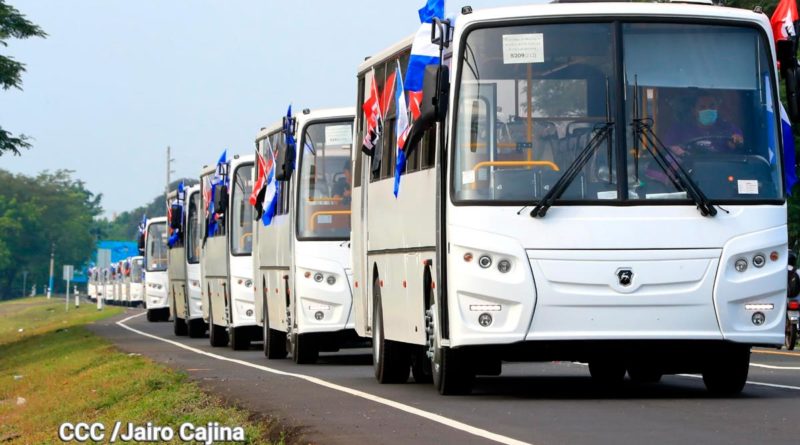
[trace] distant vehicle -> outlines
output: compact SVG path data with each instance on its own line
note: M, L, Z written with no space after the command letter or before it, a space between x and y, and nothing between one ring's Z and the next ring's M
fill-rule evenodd
M200 253L202 242L202 220L200 216L200 186L186 187L182 193L177 190L171 192L167 198L171 206L170 235L172 241L169 247L169 263L168 267L169 283L169 298L173 319L175 335L187 335L193 338L203 337L207 328L203 320L200 281Z
M305 110L290 123L278 122L259 132L256 141L256 149L266 160L271 158L274 151L279 192L276 213L269 226L256 221L256 250L253 257L258 292L255 304L264 336L264 354L271 359L284 358L290 350L295 363L316 363L320 351L337 351L343 346L357 344L358 339L352 314L352 301L350 255L350 211L352 130L354 117L352 108ZM299 142L296 155L298 171L293 174L295 157L286 141L286 128Z
M105 288L105 293L104 297L106 303L112 305L116 304L117 298L117 268L115 263L111 263L107 269L107 282Z
M144 306L144 258L141 256L135 256L130 258L130 273L128 277L128 301L131 306L136 307Z
M252 189L254 155L237 156L223 164L205 167L201 174L202 208L205 213L203 228L203 246L200 254L202 303L203 319L208 323L210 344L215 347L228 345L235 350L246 349L252 340L260 340L260 331L257 326L253 300L254 296L252 259L253 225L252 208L247 202Z
M125 281L125 258L115 264L115 288L116 304L124 306L127 305L127 299Z
M145 300L148 321L168 321L170 314L167 292L168 281L167 272L167 224L166 217L155 217L147 220L144 236L144 251L143 260L145 268L144 279Z
M98 292L99 276L98 271L96 267L90 267L87 272L88 276L87 293L88 298L92 301L96 301L97 296Z
M713 5L583 2L546 4L482 10L463 9L453 24L436 20L433 41L443 57L422 75L421 113L411 128L404 152L409 160L396 199L392 194L396 166L393 108L389 108L383 133L371 157L354 149L353 251L356 331L373 339L374 373L381 383L406 382L411 369L416 380L432 380L441 394L469 393L476 375L499 375L505 360L562 360L587 362L593 379L608 386L621 383L627 374L637 382L658 382L663 374L700 373L710 393L739 394L747 380L751 345L774 346L783 344L786 308L787 211L783 172L778 73L770 24L765 14ZM358 110L370 98L373 81L380 90L397 65L407 67L412 39L407 39L365 60L357 70ZM789 91L797 91L797 61L792 51L779 52ZM369 131L364 112L358 114L356 141L362 141Z

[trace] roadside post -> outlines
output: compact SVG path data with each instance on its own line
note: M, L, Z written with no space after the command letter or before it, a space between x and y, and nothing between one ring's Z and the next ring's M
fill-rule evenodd
M65 310L68 310L70 298L69 299L70 291L70 281L72 280L73 276L74 269L73 265L63 265L63 278L66 282L65 299Z
M107 270L110 265L111 253L111 249L98 249L97 254L97 267L102 273L100 274L102 278L102 289L103 287L102 295L97 297L97 310L103 310L103 299L105 298L107 289L106 290L107 278Z
M78 286L76 283L73 288L75 300L75 307L78 308L79 308L80 304L80 299L79 295Z

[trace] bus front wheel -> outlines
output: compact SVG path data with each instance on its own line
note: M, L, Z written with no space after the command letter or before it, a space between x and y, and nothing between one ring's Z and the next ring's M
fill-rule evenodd
M228 345L228 334L225 327L218 326L214 323L213 310L209 298L209 340L212 347L222 347Z
M750 346L732 345L709 354L709 359L702 374L705 385L708 391L717 396L730 396L738 394L742 391L746 383L749 369L750 359Z
M432 304L426 312L426 331L427 343L431 357L432 382L441 395L463 395L471 392L475 374L468 351L461 349L456 349L440 346L439 341L438 329L436 319L436 305Z
M267 359L282 359L287 357L288 353L286 346L286 333L270 328L269 321L268 306L267 308L266 298L264 298L263 311L263 336L264 354Z

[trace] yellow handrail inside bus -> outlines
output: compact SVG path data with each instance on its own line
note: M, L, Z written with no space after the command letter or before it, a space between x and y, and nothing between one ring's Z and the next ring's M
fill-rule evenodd
M333 216L338 215L350 215L352 211L348 210L320 210L322 211L317 211L311 214L310 219L310 228L312 231L315 230L316 220L318 216L323 215L329 215Z
M341 197L308 197L306 202L323 201L341 201L344 199Z
M549 167L552 171L560 171L559 167L554 163L550 161L483 161L475 164L472 170L476 173L481 168L494 166L497 167L509 167L518 166L522 167L529 166Z

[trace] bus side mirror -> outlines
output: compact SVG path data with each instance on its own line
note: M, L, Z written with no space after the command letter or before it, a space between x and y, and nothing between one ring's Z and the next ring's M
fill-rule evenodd
M423 80L423 94L420 106L420 117L413 124L410 130L405 146L408 147L407 156L409 156L417 146L427 130L431 128L436 122L443 123L446 119L449 103L449 67L442 65L428 65L425 69Z
M777 59L780 65L781 77L783 78L786 90L787 104L787 112L792 122L800 122L800 85L797 84L800 79L798 72L797 45L794 40L781 40L776 43L776 49Z
M178 204L172 204L170 214L171 215L170 222L170 229L180 229L182 225L182 206Z
M226 185L222 184L215 185L216 189L214 195L214 209L216 213L225 215L227 211L228 201L228 189Z

